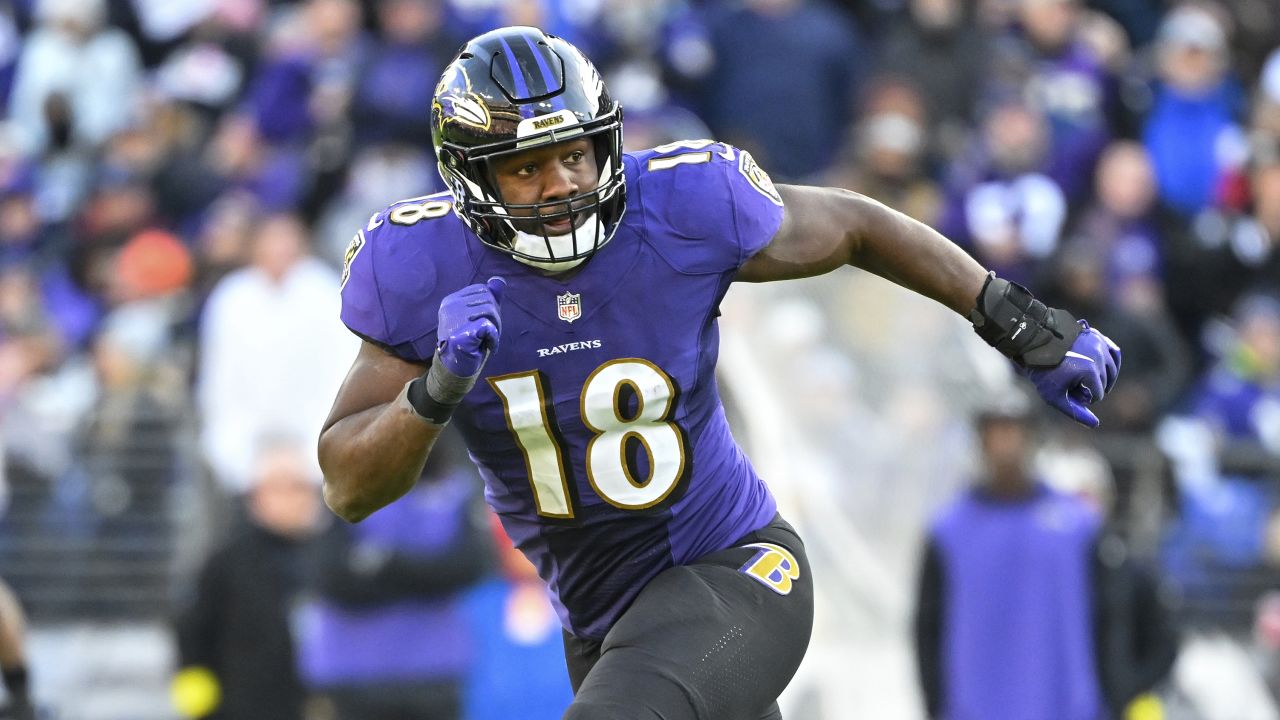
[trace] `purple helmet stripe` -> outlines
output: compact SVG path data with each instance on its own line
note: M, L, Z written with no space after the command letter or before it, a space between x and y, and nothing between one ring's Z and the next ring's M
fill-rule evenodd
M531 51L538 67L543 77L543 82L545 87L550 90L556 87L555 76L550 68L547 64L543 53L534 44L530 37L526 35L524 39ZM566 109L566 105L563 99L563 93L550 98L551 106L556 110L561 110Z
M512 74L516 92L521 99L529 96L529 90L514 51L504 38L500 38L500 42L505 50L509 68ZM516 103L522 117L527 118L534 117L534 106L524 103Z

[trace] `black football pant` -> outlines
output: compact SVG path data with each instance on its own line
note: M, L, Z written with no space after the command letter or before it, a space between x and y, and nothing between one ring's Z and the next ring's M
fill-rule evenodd
M566 661L576 697L562 720L782 720L776 700L796 671L808 646L813 620L813 588L803 544L790 525L777 516L771 524L742 538L731 547L705 556L688 565L670 568L653 579L600 642L565 634Z

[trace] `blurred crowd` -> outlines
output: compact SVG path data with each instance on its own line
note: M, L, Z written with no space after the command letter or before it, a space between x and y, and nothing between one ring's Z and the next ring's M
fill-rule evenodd
M466 37L502 24L538 25L579 45L596 63L626 112L625 141L630 150L705 135L748 148L777 181L831 184L862 192L939 229L989 267L1099 325L1125 349L1123 379L1101 408L1101 437L1155 445L1168 470L1159 551L1167 573L1199 607L1248 611L1231 620L1250 625L1256 596L1280 576L1280 338L1280 6L1266 0L252 0L0 0L0 424L4 456L0 574L17 574L51 538L83 548L62 569L98 578L95 559L119 548L172 562L174 528L158 516L209 522L208 537L222 538L248 523L257 462L284 440L310 447L358 341L336 321L344 247L371 213L393 201L442 189L430 145L429 107L438 73ZM860 447L913 424L902 404L884 421L825 426L832 446ZM826 305L816 323L851 347L884 339L847 318L857 309ZM67 614L128 615L130 596L102 592L63 607ZM808 368L823 382L873 394L885 388L856 388L847 359L821 355ZM208 480L197 520L177 506L173 488L194 477ZM1113 472L1118 505L1127 503L1131 468L1119 462ZM88 581L83 579L36 602L46 611ZM1259 627L1275 625L1280 605L1270 602ZM300 473L317 478L310 452ZM1280 632L1261 633L1280 648Z

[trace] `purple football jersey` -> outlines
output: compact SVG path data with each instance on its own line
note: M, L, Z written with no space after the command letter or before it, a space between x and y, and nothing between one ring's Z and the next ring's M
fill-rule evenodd
M768 243L781 224L783 205L768 177L745 151L697 140L625 156L627 208L614 238L574 274L548 276L483 245L452 212L448 193L404 201L375 216L353 241L344 270L342 320L355 332L414 362L428 360L434 352L438 306L445 295L493 276L505 277L501 343L453 418L486 482L486 496L513 540L547 581L565 628L579 636L601 638L649 580L663 570L728 546L736 539L767 524L777 511L775 501L730 434L715 381L718 305L740 265Z

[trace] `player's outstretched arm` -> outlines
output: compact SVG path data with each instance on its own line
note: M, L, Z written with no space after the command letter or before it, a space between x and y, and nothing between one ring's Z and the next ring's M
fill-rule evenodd
M929 227L861 194L835 188L777 185L785 207L783 222L769 244L743 265L736 279L751 282L773 281L822 275L847 264L860 267L933 299L966 316L970 313L988 272L960 248Z
M505 281L493 277L487 283L471 285L445 297L440 306L437 350L425 374L421 365L398 358L373 343L365 342L343 383L320 436L318 451L324 478L324 497L328 506L341 517L354 523L405 494L418 480L433 443L459 403L473 387L490 352L496 348L500 335L499 304Z
M769 244L741 267L737 280L758 282L815 276L848 264L860 267L944 304L971 321L981 337L1016 363L1046 402L1078 422L1094 428L1099 421L1087 407L1108 393L1119 374L1120 349L1102 334L1064 310L1047 307L1023 287L994 276L960 248L929 227L864 196L842 189L778 185L786 210L783 223Z

